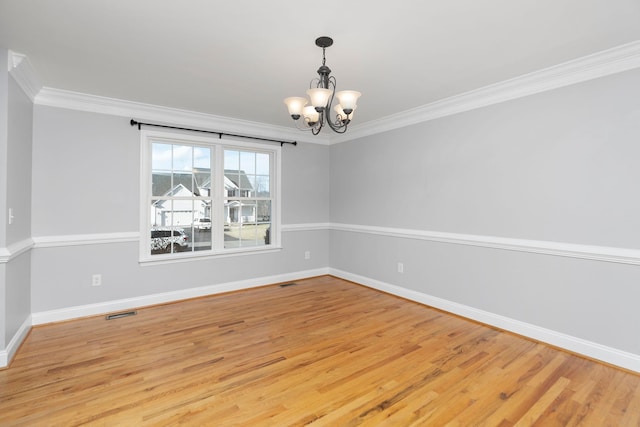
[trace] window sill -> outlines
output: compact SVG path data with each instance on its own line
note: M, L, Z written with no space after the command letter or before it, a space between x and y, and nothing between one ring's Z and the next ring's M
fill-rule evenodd
M232 257L254 255L258 255L278 252L284 249L280 246L269 246L269 248L231 250L219 253L185 253L161 255L156 255L149 257L140 258L139 263L142 266L146 266L175 263L199 261Z

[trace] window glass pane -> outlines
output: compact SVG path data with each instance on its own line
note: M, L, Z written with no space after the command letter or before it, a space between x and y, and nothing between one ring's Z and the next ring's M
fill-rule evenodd
M238 151L228 150L224 150L224 168L227 169L236 170L236 171L240 169L239 164L240 166L240 159Z
M242 151L244 152L240 152L240 170L247 174L255 174L255 153Z
M152 200L150 213L151 217L151 222L150 222L153 227L167 227L172 225L172 201L160 199L161 200Z
M200 216L194 219L193 232L193 240L192 238L193 246L195 251L208 250L212 249L212 218L209 216Z
M242 171L240 171L238 175L238 180L237 182L241 190L244 190L241 195L243 197L249 197L249 192L253 190L253 186L250 181L247 175Z
M240 190L234 185L232 186L225 186L225 192L227 197L239 197L240 195Z
M153 255L182 252L190 250L189 243L189 238L184 229L169 227L152 227L150 231L150 253Z
M240 246L239 237L239 224L233 224L225 225L224 232L224 249L234 248L238 248Z
M170 246L171 230L152 227L150 230L150 251L151 255L154 255L168 253L171 251Z
M170 171L172 162L172 146L169 144L152 143L152 167L153 171Z
M154 171L152 175L152 196L163 196L167 195L170 191L172 187L171 183L172 177L171 172L158 172Z
M202 197L207 197L212 196L213 192L213 186L211 180L211 176L209 171L202 171L194 174L194 188L198 189L197 194Z
M255 191L256 187L256 179L255 175L246 175L248 181L250 186L250 188L247 193L247 197L255 197L256 195Z
M194 200L173 200L172 225L184 228L189 228L192 226L194 214Z
M270 223L271 219L271 200L257 200L257 223Z
M270 197L269 175L256 175L255 178L255 192L256 196L261 197Z
M225 189L230 190L234 190L234 195L236 190L240 188L240 178L238 170L225 169Z
M193 160L193 164L194 168L201 169L211 169L211 149L207 147L194 147Z
M256 223L256 213L257 207L255 201L248 200L250 201L244 201L241 203L242 217L241 221L243 224L250 223Z
M192 171L193 167L193 147L189 146L177 145L173 145L173 171Z
M262 246L270 243L270 201L245 200L241 202L237 201L233 201L228 204L230 222L225 226L224 233L224 248L236 248Z
M175 200L159 199L152 201L150 211L151 220L150 235L150 249L152 255L189 251L192 250L191 241L191 219L193 202L185 200Z
M256 174L261 175L270 175L270 155L263 153L256 153Z
M173 172L172 177L171 186L166 193L162 194L172 197L193 197L193 173L177 172Z

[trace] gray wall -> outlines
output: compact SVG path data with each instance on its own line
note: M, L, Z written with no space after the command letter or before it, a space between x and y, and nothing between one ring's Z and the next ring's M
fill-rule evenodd
M34 119L33 185L33 234L36 240L42 237L131 232L138 232L140 148L139 132L126 118L36 105ZM138 265L138 242L119 242L68 246L36 247L32 252L32 311L39 312L199 287L324 268L328 266L329 231L324 230L283 231L282 240L284 249L278 252L245 256L223 257L160 265ZM329 147L312 144L300 144L296 147L285 144L282 150L282 224L325 223L329 221L328 195ZM91 277L95 272L104 275L101 287L90 287ZM311 251L311 259L304 260L304 251Z
M6 170L8 162L8 144L7 140L8 134L8 81L9 77L8 72L8 53L6 49L0 47L0 248L6 248L6 230L7 224L6 211L7 175ZM6 295L6 265L0 262L0 349L6 348L6 306L7 302Z
M0 111L0 160L0 248L13 248L20 242L31 241L31 163L33 107L31 102L7 71L8 52L4 49L0 49ZM30 281L30 254L28 250L18 255L11 253L6 263L0 266L0 349L5 349L31 314L30 299L31 294ZM12 224L8 224L7 212L10 207L15 215Z
M6 246L23 241L29 241L31 237L31 176L33 105L13 78L9 78L9 107L7 185L7 208L12 208L14 217L11 225L7 225ZM6 287L6 332L7 342L16 334L21 326L29 317L31 313L31 289L30 284L31 260L29 250L15 257L7 264Z
M32 212L31 208L32 186L31 178L32 172L32 138L33 116L33 104L18 85L13 78L9 78L9 115L8 138L7 193L7 208L12 208L14 217L12 224L7 226L7 246L31 237L31 222Z
M634 70L352 141L331 146L331 221L336 223L522 239L623 248L640 249L640 198L635 190L640 179L640 70ZM640 294L640 266L408 239L347 231L332 231L330 266L344 271L399 286L623 350L640 355L640 310L636 309ZM404 262L404 274L396 273L397 262Z
M138 230L140 147L138 130L121 117L82 112L36 105L34 115L33 188L33 237L81 234L129 232Z

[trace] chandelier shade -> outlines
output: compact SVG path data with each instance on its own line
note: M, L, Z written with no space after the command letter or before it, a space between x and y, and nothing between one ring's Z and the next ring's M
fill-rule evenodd
M307 123L311 126L315 125L318 122L320 114L313 106L307 106L303 108L303 115L306 123Z
M336 96L343 110L349 115L356 107L358 98L361 96L361 93L356 91L347 90L345 91L336 92Z
M344 90L336 93L336 79L331 75L331 70L326 64L325 49L333 44L333 40L329 37L319 37L315 42L317 46L323 48L323 55L322 64L317 71L318 77L311 80L307 94L309 99L301 97L285 97L284 102L287 106L289 114L296 123L296 127L301 130L310 130L316 136L326 124L336 133L344 133L353 117L353 113L357 106L357 101L362 93L352 90ZM334 98L337 98L338 104L332 108Z
M288 108L289 113L295 120L299 119L302 113L304 106L308 103L307 99L300 97L288 97L284 101Z
M334 108L334 110L341 121L352 120L353 116L353 112L356 111L354 107L349 114L345 113L345 112L341 104L337 104Z
M308 89L306 92L309 97L311 101L311 105L319 111L322 111L329 101L329 100L332 95L332 91L328 89L320 88L313 89Z

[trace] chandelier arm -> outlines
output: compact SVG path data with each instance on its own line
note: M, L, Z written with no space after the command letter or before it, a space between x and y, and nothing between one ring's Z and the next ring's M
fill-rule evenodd
M331 120L327 119L327 123L332 130L337 133L345 133L347 129L348 123L349 122L342 124L335 123L337 124L332 123ZM335 121L338 122L338 119Z
M333 101L335 96L335 92L337 85L337 79L333 76L329 76L327 80L328 84L332 87L332 93L324 112L325 113L324 118L329 126L334 132L338 133L342 133L346 132L348 122L342 122L340 119L338 114L336 114L335 123L331 119L331 113Z
M305 131L309 131L313 128L307 125L306 124L306 120L302 121L303 125L300 124L301 121L299 120L295 120L294 123L294 125L297 130Z
M324 125L325 119L325 112L323 111L319 113L320 115L317 123L313 126L312 133L315 135L319 134Z

